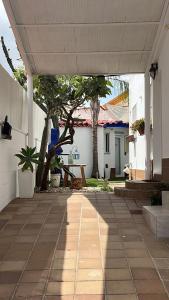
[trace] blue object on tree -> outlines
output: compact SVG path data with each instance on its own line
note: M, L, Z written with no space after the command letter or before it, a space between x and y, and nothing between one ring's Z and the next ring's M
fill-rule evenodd
M51 148L58 143L59 139L59 129L57 128L52 128L51 131L51 142L48 146L48 150L49 152ZM61 147L60 146L57 150L56 148L56 155L60 155L63 151Z

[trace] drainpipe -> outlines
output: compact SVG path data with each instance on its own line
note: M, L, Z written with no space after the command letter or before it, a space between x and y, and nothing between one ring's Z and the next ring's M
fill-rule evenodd
M34 134L33 130L34 128L33 124L34 120L33 115L33 77L32 75L28 75L27 78L27 93L28 109L28 145L29 147L33 147L34 145Z
M151 139L150 128L150 77L149 72L146 72L145 75L145 180L150 180L151 178L151 163L150 156L151 148L150 143Z

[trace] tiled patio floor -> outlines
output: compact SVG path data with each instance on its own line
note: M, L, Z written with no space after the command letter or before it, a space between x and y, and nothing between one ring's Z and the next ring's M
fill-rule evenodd
M21 200L17 199L10 203L0 214L0 299L31 299L38 300L42 299L51 300L169 300L167 294L169 287L169 240L156 241L143 220L140 207L132 200L124 200L111 194L101 193L80 194L36 194L34 200Z

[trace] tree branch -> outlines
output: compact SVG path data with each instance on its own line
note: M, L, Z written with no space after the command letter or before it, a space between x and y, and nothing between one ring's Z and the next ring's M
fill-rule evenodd
M8 64L14 76L22 87L25 88L25 85L24 87L26 80L27 82L27 78L24 74L23 76L23 79L17 78L16 73L17 70L16 70L14 66L11 58L10 58L8 50L5 44L3 36L1 36L1 40L2 48L6 58Z

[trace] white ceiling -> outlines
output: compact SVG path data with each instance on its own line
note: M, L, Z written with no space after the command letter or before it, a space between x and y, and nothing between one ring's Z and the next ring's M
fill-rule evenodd
M14 32L21 55L27 68L30 67L32 73L38 74L114 74L144 72L146 68L153 46L166 0L3 0L10 21Z

